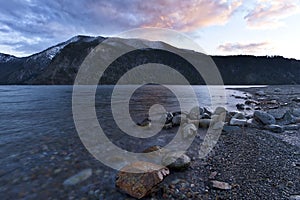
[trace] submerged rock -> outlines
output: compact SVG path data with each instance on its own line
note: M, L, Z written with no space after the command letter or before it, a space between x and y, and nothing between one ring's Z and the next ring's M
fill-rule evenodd
M181 152L171 152L167 154L162 158L162 163L163 165L167 165L167 167L173 170L178 171L182 171L186 169L190 166L191 160L191 158L185 154Z
M263 124L264 125L268 125L275 124L276 122L275 118L271 115L263 111L255 111L253 115L253 118L257 121Z
M63 185L68 186L72 186L77 184L89 178L92 174L92 169L88 168L88 169L83 170L76 174L70 177L63 182Z
M151 193L152 189L156 186L163 180L165 176L169 175L169 169L164 166L158 165L151 163L139 161L123 167L117 175L115 184L118 189L130 195L135 198L141 199Z

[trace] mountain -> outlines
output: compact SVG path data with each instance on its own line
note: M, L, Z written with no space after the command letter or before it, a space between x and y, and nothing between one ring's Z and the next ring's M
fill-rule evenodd
M89 53L106 38L102 37L76 36L67 41L56 45L36 54L26 57L20 58L5 54L0 54L0 84L4 85L15 84L40 84L44 85L51 84L73 84L80 65ZM208 61L205 55L194 51L176 48L162 42L156 41L150 41L135 39L128 39L114 38L114 42L110 44L119 50L130 47L143 47L143 49L135 50L124 55L115 60L105 72L99 82L101 84L115 84L124 73L136 66L149 63L159 63L174 67L179 72L189 79L191 84L206 84L201 76L196 76L197 72L189 62L182 58L189 58L196 62L200 62L205 68ZM282 84L300 84L300 61L293 59L288 59L278 56L273 57L239 56L212 56L213 61L215 62L222 76L224 83L228 85L263 84L263 85ZM183 57L181 57L169 52L170 48L174 52L180 52ZM104 57L102 59L108 59Z

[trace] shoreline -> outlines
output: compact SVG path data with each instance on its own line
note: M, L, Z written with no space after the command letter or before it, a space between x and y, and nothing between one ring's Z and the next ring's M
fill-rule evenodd
M196 138L186 154L193 159L190 166L187 170L180 172L173 172L159 185L158 189L145 199L250 199L288 199L300 194L300 171L299 167L300 157L300 148L297 144L290 144L298 138L299 130L285 133L273 133L267 130L247 127L236 131L223 132L212 152L204 159L197 159L199 147L202 141L200 137ZM76 132L63 132L62 129L60 134L50 135L44 134L22 140L17 143L2 144L0 151L1 158L0 179L0 199L6 199L129 199L134 199L116 190L114 181L117 171L104 166L87 151L81 142ZM250 93L254 101L275 100L282 105L275 109L267 109L270 104L262 105L264 110L275 110L281 113L293 108L299 108L300 104L292 99L299 97L300 86L270 86L263 88L246 88L237 90ZM92 174L88 179L70 187L63 185L64 181L73 175L85 169L92 169ZM212 187L211 180L226 182L233 187L229 190L222 190ZM261 95L255 94L262 89L265 94ZM280 138L285 135L294 137L286 138ZM200 129L200 133L206 130Z

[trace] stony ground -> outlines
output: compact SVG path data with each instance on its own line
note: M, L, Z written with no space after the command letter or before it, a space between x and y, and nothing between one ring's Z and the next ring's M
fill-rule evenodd
M287 131L283 133L274 133L264 130L252 128L245 128L238 131L223 133L214 149L206 159L197 159L199 147L202 141L201 135L206 130L199 130L199 134L186 154L192 158L191 166L186 170L181 172L173 172L167 177L147 199L293 199L300 194L300 147L298 142L299 136L299 131ZM75 131L73 135L62 135L53 137L40 135L34 138L24 138L21 144L10 143L1 145L0 152L0 199L125 199L132 199L131 197L116 190L114 186L114 179L117 172L103 165L89 154L82 144ZM276 112L282 112L291 108L300 108L300 103L295 100L300 96L300 86L273 86L266 88L242 89L253 94L255 99L260 101L271 100L277 100L280 104L279 108L276 108ZM68 178L82 171L92 171L91 175L85 174L87 179L72 185L64 184ZM212 179L230 184L231 189L227 190L216 189L211 184ZM263 90L265 94L259 96L255 94L259 90ZM263 110L269 110L269 105L263 105Z

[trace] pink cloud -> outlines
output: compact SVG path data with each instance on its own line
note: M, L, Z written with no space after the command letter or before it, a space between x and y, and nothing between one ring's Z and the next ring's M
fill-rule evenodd
M258 0L256 5L245 17L247 24L250 28L275 28L279 27L283 25L283 19L296 14L299 13L300 9L300 1L298 0Z
M258 53L264 51L269 51L272 49L269 42L262 42L260 43L249 43L245 44L239 43L227 43L219 46L218 49L219 50L225 52L232 52L236 53L249 54L247 53L253 54Z

